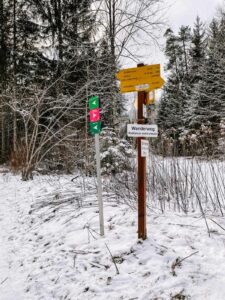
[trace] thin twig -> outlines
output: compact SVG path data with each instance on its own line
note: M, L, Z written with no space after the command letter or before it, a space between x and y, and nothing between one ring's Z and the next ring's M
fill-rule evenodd
M223 230L225 231L225 228L223 227L215 221L213 219L209 218L209 220L210 220L218 226Z
M74 261L73 268L75 268L76 259L77 255L75 253L74 257Z
M6 281L8 280L8 277L6 277L0 284L1 285Z
M182 259L180 257L176 258L176 259L172 264L171 268L172 270L172 275L175 276L176 276L175 268L178 266L181 266L181 263L188 258L189 258L194 255L198 253L200 251L195 251L195 252L187 256Z
M105 245L110 254L111 257L116 269L116 273L119 274L120 274L119 271L119 270L116 263L114 258L107 244L105 242Z
M188 258L189 258L194 255L198 253L200 251L195 251L195 252L191 254L186 257L182 258L184 259L179 260L179 264L180 263L187 259Z

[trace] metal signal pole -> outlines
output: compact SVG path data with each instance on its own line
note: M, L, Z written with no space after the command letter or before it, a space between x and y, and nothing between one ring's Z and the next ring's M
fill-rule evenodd
M142 157L141 154L141 143L142 137L138 137L137 139L138 153L138 238L145 240L147 238L146 219L146 157ZM137 114L138 124L144 124L143 106L146 101L147 93L144 91L139 91L138 94L138 109ZM138 64L138 67L144 66L144 64Z
M97 183L98 183L97 187L98 197L99 213L100 231L100 235L104 237L104 218L103 209L102 190L101 169L100 152L100 148L99 135L101 131L100 109L100 101L98 96L93 96L89 98L90 119L90 123L89 125L91 134L95 136L96 161L97 175Z
M100 156L100 147L99 138L99 134L95 134L95 141L96 155L97 173L97 180L98 186L97 190L98 194L99 215L100 229L100 235L103 236L104 236L104 219L103 208L102 191L102 186L101 173Z

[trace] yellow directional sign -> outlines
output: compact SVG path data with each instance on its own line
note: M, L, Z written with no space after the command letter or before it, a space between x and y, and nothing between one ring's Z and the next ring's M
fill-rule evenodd
M155 64L157 65L151 65L143 66L135 68L131 68L122 70L117 73L117 79L121 81L120 90L121 94L122 93L134 92L138 90L137 87L138 86L146 84L150 85L148 91L152 91L159 88L164 84L164 80L160 77L160 64Z
M120 85L120 92L123 93L136 92L137 90L137 86L141 84L149 84L149 88L148 91L152 91L156 89L161 88L165 81L160 77L156 78L158 79L151 80L136 84L135 82L132 82L132 84L127 83L122 81Z
M155 64L157 65L150 65L133 68L130 68L122 70L117 73L117 76L118 80L123 81L128 81L128 82L140 80L140 83L138 84L142 84L141 81L145 80L147 77L148 79L151 77L155 78L160 76L160 64Z

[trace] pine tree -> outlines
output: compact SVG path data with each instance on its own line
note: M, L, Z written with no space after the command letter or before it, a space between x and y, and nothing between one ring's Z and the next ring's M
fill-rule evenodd
M202 153L212 154L217 151L217 146L220 135L220 125L225 115L225 89L224 85L225 79L225 62L224 57L225 53L224 49L225 43L225 31L224 20L222 19L218 24L214 19L211 24L210 29L209 46L207 52L207 58L201 69L201 79L195 87L193 91L193 97L194 105L192 111L192 117L189 125L198 132L199 138L205 146L205 149L202 149Z
M42 49L51 60L54 74L54 79L59 78L67 69L68 73L72 71L71 80L79 80L81 72L76 72L76 64L78 64L80 69L83 59L80 58L86 54L90 41L94 26L93 25L94 20L93 15L90 11L90 6L93 0L53 0L49 1L39 0L29 0L29 7L33 14L34 19L43 21L42 23L40 35L42 44L46 46ZM68 70L69 65L71 69Z
M172 111L174 112L178 110L177 101L177 96L181 82L181 76L182 76L180 68L180 59L182 51L178 41L178 38L174 35L173 31L169 28L165 34L166 40L166 44L165 53L168 59L168 63L167 64L166 69L169 73L168 79L165 85L158 112L158 116L157 121L159 125L162 130L167 130L172 127L177 127L174 121L176 122L172 116Z
M192 44L191 45L191 49L190 53L191 59L191 82L194 83L199 81L197 80L201 79L201 77L200 68L205 58L207 43L205 28L204 24L203 24L200 19L197 15L196 21L194 25L193 32L191 40Z
M176 154L180 153L179 138L184 130L184 119L186 103L189 92L189 84L190 76L189 78L190 59L189 55L190 41L190 28L182 26L177 36L173 32L171 29L167 29L165 36L167 39L165 53L168 58L167 68L168 72L168 79L165 85L158 112L157 121L161 129L164 138L173 139L176 149Z
M189 91L188 96L186 100L186 104L184 117L185 121L185 135L189 134L189 131L191 128L190 124L192 116L193 111L193 107L195 104L195 98L193 92L195 86L199 84L199 82L202 78L202 67L205 61L206 54L207 40L204 26L197 15L196 21L194 25L193 32L191 39L190 58L190 66L189 83L188 81L189 87Z
M7 33L8 35L7 28L7 6L6 6L4 1L2 0L0 0L0 88L1 90L4 89L6 83L7 65L8 54L7 41Z
M182 71L182 79L187 79L189 76L189 52L191 37L191 30L189 26L181 26L178 35L178 40L180 44L180 46L182 50L181 52L180 67Z
M0 90L1 94L6 89L7 75L7 65L8 55L7 38L8 30L7 26L8 20L8 12L6 3L2 0L0 0ZM0 104L0 132L1 136L0 149L0 163L4 162L6 157L6 134L7 130L6 117L5 110L6 112L5 102L3 98L4 97L1 97Z

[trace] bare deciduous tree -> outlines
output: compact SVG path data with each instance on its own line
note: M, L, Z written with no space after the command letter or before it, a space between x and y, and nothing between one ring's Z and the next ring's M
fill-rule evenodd
M94 94L104 95L104 92L110 88L107 84L109 73L101 73L101 61L95 61L95 69L88 68L88 77L78 85L77 83L70 83L69 87L71 93L54 92L58 86L63 87L69 84L66 80L68 76L69 69L63 73L61 77L45 88L41 88L36 85L32 86L18 88L16 98L14 93L10 91L2 95L6 100L7 106L13 114L17 114L18 124L18 143L16 149L12 154L12 165L14 164L16 168L22 171L22 177L24 181L32 178L32 173L40 164L53 150L61 148L65 152L69 149L70 153L75 149L79 150L79 154L74 152L74 161L79 156L83 157L85 162L87 158L88 144L88 97ZM103 113L108 110L107 106L108 102L102 102L102 109ZM81 144L82 144L87 151L83 151Z
M98 20L101 30L106 36L110 47L112 59L118 62L121 58L128 58L137 61L139 57L136 52L136 48L145 45L149 46L153 41L157 42L159 30L163 24L165 4L163 8L163 0L139 0L135 1L125 0L104 0L95 2L99 3L98 13Z

